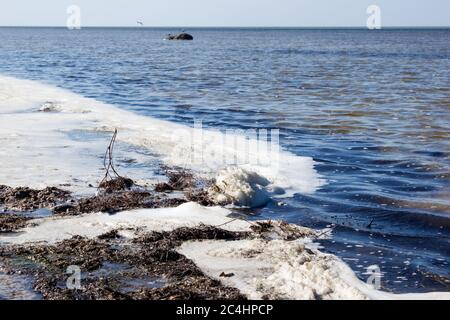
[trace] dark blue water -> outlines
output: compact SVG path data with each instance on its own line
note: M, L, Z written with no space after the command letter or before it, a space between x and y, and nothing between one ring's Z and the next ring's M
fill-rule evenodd
M325 249L343 258L363 280L367 266L378 264L383 272L382 286L386 290L398 292L450 291L450 29L392 30L371 31L351 29L332 30L198 29L189 30L195 37L194 42L177 42L163 41L165 34L175 30L155 29L85 29L74 31L50 28L0 28L0 74L44 81L105 102L143 114L192 125L194 119L202 119L204 125L216 128L280 128L282 146L294 153L313 157L318 164L317 169L328 181L327 185L312 195L298 195L285 201L287 206L282 207L272 204L251 213L267 218L282 219L312 227L334 226L334 238L322 242Z

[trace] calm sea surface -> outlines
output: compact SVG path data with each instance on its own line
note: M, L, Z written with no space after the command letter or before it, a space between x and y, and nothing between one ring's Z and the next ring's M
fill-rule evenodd
M141 114L191 125L194 119L202 119L205 126L217 128L280 128L282 146L294 153L313 157L318 164L317 169L329 183L313 195L298 195L285 201L287 206L279 207L274 203L250 213L267 218L282 219L308 226L319 228L334 224L334 238L321 242L326 250L344 259L362 279L367 278L366 268L371 265L379 265L383 274L382 285L385 290L400 292L450 291L450 29L392 30L373 31L350 29L196 29L188 30L196 39L191 42L172 42L162 40L167 33L179 31L166 29L116 29L88 28L75 31L53 28L0 28L0 74L43 81Z

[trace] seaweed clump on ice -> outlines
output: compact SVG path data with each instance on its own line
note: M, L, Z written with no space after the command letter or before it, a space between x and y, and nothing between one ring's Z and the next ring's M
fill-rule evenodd
M247 298L236 288L227 286L217 279L207 275L191 260L176 249L184 243L190 241L217 240L234 241L258 237L271 240L276 233L284 232L286 228L271 223L265 224L254 223L250 231L233 232L223 229L219 226L208 226L184 227L168 231L141 232L133 239L125 238L118 229L108 231L95 238L88 238L77 235L53 244L36 243L32 244L1 245L0 250L0 265L7 273L26 275L32 279L33 287L45 299L243 299ZM41 190L26 189L26 193L7 187L0 187L1 203L18 208L36 208L50 206L55 214L64 215L74 215L101 211L111 213L133 208L153 208L167 206L175 206L190 199L208 205L214 204L192 173L186 170L174 169L166 169L167 183L155 186L154 193L138 185L131 179L121 176L113 165L113 150L117 132L116 130L105 154L105 176L99 185L97 194L92 197L75 199L66 191L53 188ZM15 214L3 214L0 220L0 231L8 232L22 228L28 224L31 218ZM66 283L68 267L77 265L83 272L82 286L75 289L68 287ZM181 198L166 197L160 193L182 191L187 199ZM235 274L223 272L222 277L232 278ZM18 200L23 206L16 205ZM26 197L28 202L22 202Z
M115 130L104 156L104 176L97 188L97 192L94 196L84 197L74 197L70 192L54 187L50 187L40 190L23 187L14 188L7 186L0 186L0 210L9 214L20 214L13 216L2 216L1 219L4 231L17 229L24 226L26 219L22 214L29 214L38 209L45 208L57 215L78 215L88 213L100 212L115 213L121 211L140 208L160 208L175 207L188 201L196 201L204 205L214 205L214 203L207 200L207 194L200 198L196 179L191 172L178 168L164 168L169 181L157 184L153 190L149 190L135 183L132 179L120 175L114 164L113 155L118 130ZM173 191L185 192L174 196L166 196Z
M236 175L233 171L222 179L204 180L195 176L191 171L181 168L173 168L163 167L167 178L166 182L157 183L152 191L137 184L131 178L120 175L114 164L114 148L117 136L117 130L115 130L104 155L104 168L105 172L102 180L97 187L97 192L94 196L82 197L75 197L69 192L52 186L41 190L36 190L25 187L12 188L7 186L0 186L0 210L7 211L12 211L21 213L45 208L57 215L78 215L87 213L104 212L112 214L121 211L142 208L160 208L175 207L189 201L195 202L205 206L211 206L231 204L254 206L254 201L241 201L241 195L245 193L245 197L253 199L262 199L258 186L250 185L246 182L234 183ZM239 190L237 185L244 186L247 193ZM248 175L240 174L240 179L246 179ZM258 205L265 203L265 197L262 202L258 200Z
M121 211L139 208L157 208L174 207L186 202L184 198L169 198L163 197L159 194L169 188L162 188L157 186L155 189L156 193L153 193L138 185L130 178L121 176L116 169L114 165L113 156L114 147L117 136L117 128L104 155L104 165L105 173L104 177L98 186L98 192L94 197L83 198L68 204L64 204L55 208L54 211L56 214L69 215L76 215L84 213L101 212L115 213ZM182 187L180 182L175 183L173 176L168 180L173 182L170 187L170 190L175 190Z
M26 187L20 187L14 188L2 185L0 188L0 205L4 210L15 211L25 211L34 210L55 205L69 199L70 193L55 187L48 187L41 190L37 190Z
M225 286L221 282L206 275L190 260L175 250L183 241L208 239L227 240L238 240L250 236L245 232L233 232L209 226L199 226L195 228L181 228L168 232L147 232L132 240L123 240L116 229L92 239L76 236L52 245L13 245L0 247L0 263L7 272L14 274L30 275L33 279L33 287L45 299L81 299L85 300L98 299L133 299L166 300L183 299L221 299L240 300L245 298L238 289ZM66 287L67 267L77 265L83 272L82 286L75 289Z
M183 243L203 241L225 241L230 242L257 239L268 242L277 234L279 239L288 238L287 233L292 234L292 230L285 225L277 222L255 222L249 231L230 231L219 226L203 225L176 228L171 231L152 231L139 233L135 238L124 238L118 229L113 229L94 238L77 236L51 244L26 244L4 245L0 247L0 265L7 274L28 276L31 280L33 289L45 299L56 300L66 299L71 300L75 299L88 300L96 299L117 300L181 300L198 299L243 300L247 297L237 288L224 284L220 279L236 277L234 273L226 272L217 273L218 278L207 274L190 259L178 250ZM82 280L79 287L74 288L67 285L67 269L75 265L82 271ZM290 239L313 235L299 229Z

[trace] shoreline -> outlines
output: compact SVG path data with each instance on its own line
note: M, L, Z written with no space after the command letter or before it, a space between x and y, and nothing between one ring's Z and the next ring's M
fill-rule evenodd
M287 166L274 175L273 166L257 167L252 171L236 168L224 172L217 166L208 167L215 175L203 175L202 168L184 168L185 160L195 156L187 146L177 155L170 154L176 142L171 141L172 131L187 128L181 125L144 117L59 89L29 81L1 77L0 85L0 122L1 146L5 165L0 171L0 184L7 182L12 186L0 186L0 201L5 210L0 216L1 278L30 284L46 299L180 298L325 299L450 299L450 293L411 294L397 295L375 290L358 278L348 265L334 255L323 253L314 241L318 238L328 236L329 230L314 230L280 221L249 221L229 217L234 212L225 204L262 202L258 200L276 201L278 197L263 188L269 183L255 184L253 180L268 180L273 189L286 191L282 196L313 192L325 182L315 170L313 159L279 151L281 162ZM120 176L107 176L111 166L100 168L109 136L116 128L121 132L117 153ZM65 288L69 266L79 266L87 286L79 290ZM152 150L155 154L139 154L131 145ZM198 283L206 284L210 291L198 292ZM207 184L218 177L222 183ZM242 150L232 149L232 153L238 156ZM178 165L184 169L170 173ZM117 283L108 283L108 277Z
M17 298L34 296L46 299L275 299L450 299L450 293L408 294L397 295L375 290L357 278L351 269L342 261L333 255L322 253L314 240L329 236L330 230L315 230L279 221L249 221L228 217L233 211L217 206L205 207L193 202L185 202L178 206L140 209L138 201L132 210L115 210L102 213L94 210L89 213L67 214L58 214L42 218L26 218L7 230L0 219L0 225L5 232L0 232L0 273L2 278L14 283L24 283L34 289L20 293L21 286L4 293ZM81 287L74 289L65 287L68 278L67 269L75 265L81 272ZM52 210L61 206L61 199L44 197L43 207ZM36 194L49 194L38 190L33 190L28 193L36 206ZM68 204L73 200L66 193L58 192ZM109 197L120 196L125 190L110 192ZM19 200L23 204L25 198L22 193ZM14 217L20 217L20 212L15 211ZM2 218L9 213L2 213ZM79 198L80 203L86 199Z
M4 212L0 217L0 264L4 273L15 276L27 276L33 284L33 292L45 299L109 299L159 299L166 298L186 299L190 298L205 299L244 299L255 296L251 293L244 294L234 286L226 286L220 278L233 278L235 274L224 270L214 275L207 275L193 261L182 254L188 244L190 256L196 252L196 244L202 241L219 242L226 240L231 242L248 241L252 242L291 241L319 235L315 231L281 222L259 221L252 222L228 217L230 211L220 207L204 207L186 200L181 206L165 208L165 192L151 191L159 195L154 197L161 199L158 208L144 209L142 203L131 197L127 197L131 211L125 211L115 208L104 208L104 213L98 213L95 206L88 212L59 212L61 207L75 207L74 202L83 203L87 198L72 199L68 192L54 188L39 190L1 186L0 200ZM60 288L66 276L65 271L74 261L89 275L83 281L88 283L84 289L74 290ZM100 272L107 264L124 264L128 265L120 269L103 270L101 275L113 279L118 277L122 279L112 287L91 275ZM173 190L180 186L190 189L192 185L182 181L181 176L191 181L192 177L185 173L172 177L166 187ZM116 190L102 189L103 195L111 199L135 192L130 188ZM54 214L45 218L34 218L23 214L37 208L51 210ZM141 281L144 277L159 278L166 285L156 288L147 288ZM129 282L141 282L140 290L124 293L120 290ZM127 272L122 274L125 270L145 268L145 272ZM102 194L88 199L102 198ZM14 215L7 212L15 208ZM17 211L18 207L29 211ZM4 217L11 217L17 219L13 221ZM179 269L179 274L173 272ZM203 288L200 293L197 288Z

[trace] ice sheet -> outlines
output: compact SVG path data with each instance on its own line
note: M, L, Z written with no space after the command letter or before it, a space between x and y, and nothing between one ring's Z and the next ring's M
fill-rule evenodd
M314 162L311 158L298 156L280 149L275 138L273 144L265 144L238 133L229 133L206 130L143 116L91 99L86 98L68 91L37 82L0 76L0 156L2 160L0 171L0 183L5 184L37 187L70 184L72 190L86 189L89 184L96 185L101 175L102 157L108 143L108 137L116 127L119 132L118 139L131 145L144 147L157 155L160 161L173 166L180 166L194 171L209 178L214 178L220 170L229 167L236 167L261 176L270 182L262 188L270 196L290 196L296 193L312 193L325 182L314 169ZM75 131L109 133L96 139L73 139L70 134ZM138 177L145 172L136 170L132 176ZM260 203L251 199L247 203Z

